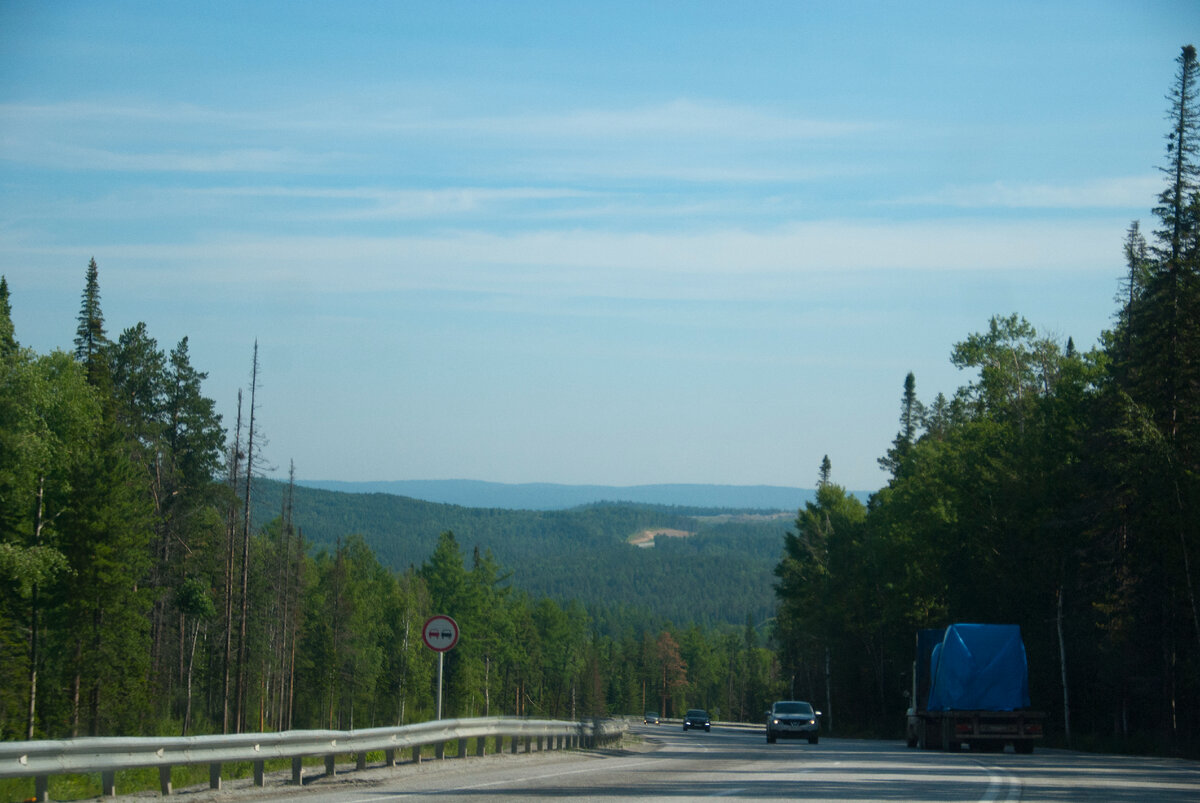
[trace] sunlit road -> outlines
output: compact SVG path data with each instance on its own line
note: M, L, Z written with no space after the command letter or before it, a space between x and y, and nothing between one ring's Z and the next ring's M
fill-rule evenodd
M609 801L720 797L729 800L934 801L1085 800L1108 801L1200 801L1200 763L1171 760L1101 756L1043 749L1032 755L921 752L894 742L824 739L815 746L802 741L766 744L762 732L714 729L711 733L682 731L676 726L637 726L633 731L644 740L639 751L569 751L532 755L506 755L443 761L341 776L335 781L318 778L304 788L256 794L255 798L294 799L319 803L363 803L430 798L447 801L558 799Z

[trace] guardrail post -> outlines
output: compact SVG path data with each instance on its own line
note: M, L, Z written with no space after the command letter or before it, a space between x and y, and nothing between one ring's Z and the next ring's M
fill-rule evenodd
M445 751L446 741L436 743L435 751L435 755L437 759L441 760L445 758Z
M457 744L457 750L456 757L461 758L465 758L467 755L467 738L459 738Z
M300 756L293 756L291 764L291 785L303 786L303 758Z
M106 770L101 773L102 796L109 797L116 797L115 786L115 770Z
M412 760L414 764L420 764L422 759L421 752L421 745L416 745L412 747Z
M168 765L159 767L159 774L160 790L162 795L167 796L172 795L171 771L171 767Z
M265 764L264 760L255 760L253 763L253 785L260 788L264 786L265 782Z
M327 776L332 777L336 775L336 757L333 753L325 756L325 768Z
M49 799L48 794L48 776L35 776L35 798L38 803L48 803Z
M536 740L537 750L539 752L544 752L544 736L538 735Z
M519 737L515 734L510 737L511 742L510 747L510 752L515 755L518 751Z
M393 747L385 750L385 766L390 768L396 766L396 751Z
M222 767L221 763L209 763L209 788L212 790L220 790L222 785L221 772Z
M532 743L532 736L526 735L524 739L524 753L531 753Z
M359 751L356 755L356 771L365 771L367 764L367 751Z
M486 754L487 736L481 736L476 738L476 749L475 753L477 757L481 757Z

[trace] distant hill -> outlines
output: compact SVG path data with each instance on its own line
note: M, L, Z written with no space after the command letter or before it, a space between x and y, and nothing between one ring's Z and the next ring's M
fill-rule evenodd
M784 534L793 524L798 503L776 513L779 503L765 504L766 496L737 495L737 509L673 504L596 503L565 509L507 509L494 496L486 506L453 505L375 491L359 483L360 494L297 486L294 495L293 518L313 550L329 549L352 534L361 535L384 565L399 570L421 565L431 556L440 532L452 530L469 561L474 550L492 553L517 589L539 596L583 603L602 628L615 633L636 622L743 626L748 619L760 624L774 615L773 569L781 554ZM256 480L252 496L254 525L258 528L281 514L285 483L261 478ZM684 502L697 497L683 495L663 498ZM614 488L602 488L600 494L612 497ZM661 486L699 489L718 486ZM562 494L556 504L568 504L568 497Z
M695 484L661 484L626 486L570 485L547 483L512 484L469 480L420 480L355 482L298 480L296 484L307 487L349 493L385 493L428 501L477 508L493 508L515 510L561 510L602 502L614 502L733 510L796 511L815 498L815 490L767 485L744 486Z

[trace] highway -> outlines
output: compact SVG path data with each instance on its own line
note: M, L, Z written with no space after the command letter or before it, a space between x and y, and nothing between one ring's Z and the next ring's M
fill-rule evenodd
M630 745L620 750L583 750L445 760L313 779L302 790L291 787L246 791L247 799L291 799L315 803L382 803L386 801L436 799L440 801L535 800L609 801L720 798L727 800L894 801L1200 801L1200 763L1167 759L1103 756L1056 750L1039 750L1032 755L923 752L906 748L901 742L827 739L814 746L804 741L784 741L768 746L761 731L714 728L710 733L681 730L678 725L634 726ZM189 800L205 800L207 792L188 794ZM220 799L237 799L228 790Z

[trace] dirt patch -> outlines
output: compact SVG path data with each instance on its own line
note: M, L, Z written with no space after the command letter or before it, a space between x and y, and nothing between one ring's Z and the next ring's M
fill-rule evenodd
M644 530L636 534L629 539L629 543L641 547L652 547L656 536L687 538L695 533L690 531L675 529L661 528L663 529L652 529Z

